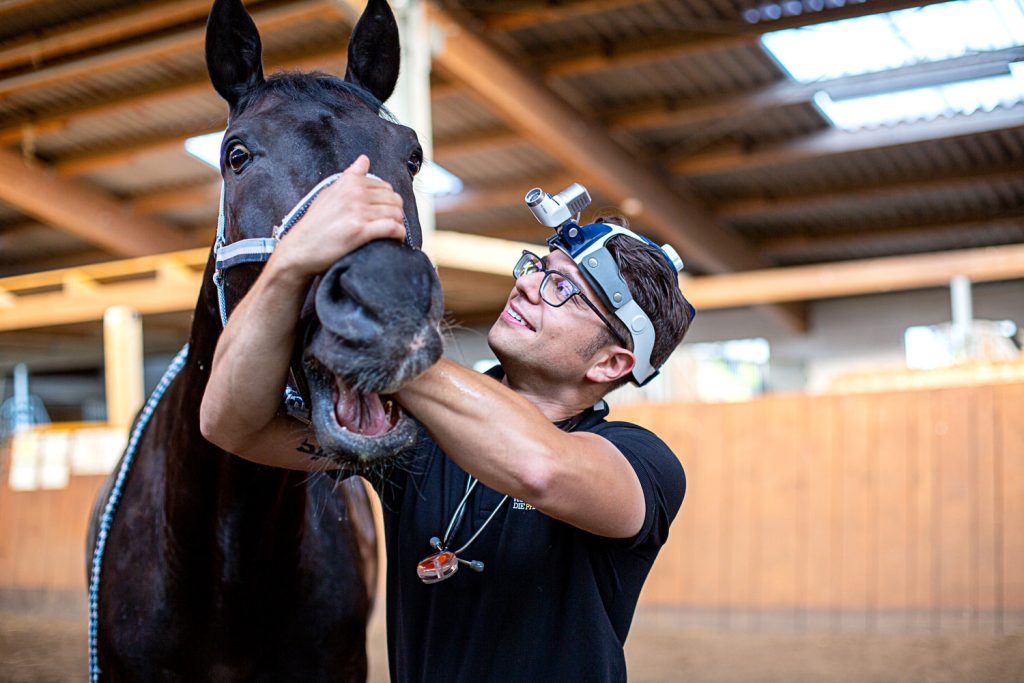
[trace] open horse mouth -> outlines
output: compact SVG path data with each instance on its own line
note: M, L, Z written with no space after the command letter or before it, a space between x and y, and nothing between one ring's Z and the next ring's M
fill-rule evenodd
M400 364L391 382L380 385L380 392L362 388L359 381L348 380L330 366L352 367L353 363L337 363L338 346L328 339L332 336L321 328L313 336L313 342L303 355L301 366L308 387L312 422L320 448L325 456L345 465L359 469L368 468L392 459L411 448L416 443L419 426L388 393L430 365L437 358L425 353L423 358L410 358ZM334 353L324 353L326 348L332 349Z

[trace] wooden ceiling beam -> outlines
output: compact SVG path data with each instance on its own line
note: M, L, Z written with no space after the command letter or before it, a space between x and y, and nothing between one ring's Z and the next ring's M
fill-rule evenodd
M505 128L498 128L446 139L435 139L434 144L434 158L438 161L443 161L465 155L483 153L500 150L528 143L519 133Z
M205 39L205 26L186 28L161 37L124 47L115 48L98 54L48 66L0 79L0 97L56 85L83 78L109 72L147 62L152 62L189 51L202 51ZM327 0L298 0L289 4L267 8L258 6L250 13L263 32L322 17L332 4Z
M210 0L166 0L137 5L92 17L74 23L44 30L26 37L0 44L0 71L24 64L37 67L43 62L60 56L111 43L204 17L209 13Z
M936 240L953 235L961 235L980 230L988 232L1001 231L1014 234L1024 242L1024 213L1013 216L1000 216L996 218L985 218L942 224L929 224L891 228L869 228L837 230L818 235L793 235L767 238L758 243L762 251L770 258L785 258L807 253L812 255L810 260L819 260L813 255L823 252L848 252L860 249L879 248L885 245L899 242Z
M682 283L683 290L698 309L712 309L764 304L772 302L803 301L946 286L953 277L964 275L974 282L986 282L1024 278L1024 243L1006 246L978 248L926 254L854 260L816 265L788 267L684 279Z
M651 36L591 48L581 54L578 49L561 55L553 55L536 65L548 77L561 77L590 73L607 69L642 65L683 58L699 53L753 46L764 33L790 28L796 28L834 21L936 4L947 0L873 0L856 4L753 24L739 20L708 22L696 19L691 30Z
M133 143L112 146L61 159L53 165L60 176L75 176L108 169L128 163L140 156L162 152L174 154L184 154L184 142L191 137L212 133L224 130L224 123L195 127L186 132L177 132L161 135L153 135ZM197 160L197 163L209 168L207 165ZM211 168L211 173L217 173Z
M133 198L128 201L134 210L143 215L152 215L171 210L206 205L216 207L219 200L220 182L216 179L193 185L144 194Z
M964 275L976 283L1024 278L1024 244L907 256L891 257L697 277L681 276L680 285L697 308L702 310L818 300L828 298L944 286L956 275ZM193 309L210 249L202 248L179 252L0 279L0 331L27 329L99 320L110 305L130 305L144 314L168 313ZM434 242L434 259L441 272L468 273L507 277L509 268L524 248L534 248L528 243L439 231ZM68 286L84 280L92 283L91 287Z
M1009 73L1008 63L1024 58L1024 46L979 53L939 62L923 63L882 72L837 78L808 84L797 83L787 78L752 91L676 102L665 102L663 98L631 106L627 109L603 117L612 128L618 130L638 130L671 126L697 125L714 122L718 125L723 119L761 116L765 110L810 103L817 92L826 91L835 99L868 95L880 92L909 89L944 83L963 81Z
M529 189L515 183L504 183L496 186L467 187L460 194L435 198L435 211L440 215L448 215L473 212L514 205L523 205L525 211L524 196ZM535 185L553 192L558 191L572 183L573 179L566 175L560 175L534 180Z
M715 212L719 219L726 222L740 220L752 220L782 216L790 213L834 210L838 204L884 202L888 204L896 204L914 196L947 192L957 192L965 189L994 186L1002 186L1008 183L1024 183L1024 177L1018 169L998 168L975 170L957 170L956 175L888 181L883 184L863 187L848 187L838 190L773 198L747 198L728 201L717 206Z
M1002 109L986 113L979 112L971 115L896 125L891 127L849 132L830 128L786 142L745 150L736 145L704 153L681 156L668 164L672 171L693 177L739 172L847 154L956 138L1024 127L1024 118L1018 108Z
M523 28L527 28L619 10L632 8L646 3L651 0L583 0L574 2L555 4L546 3L530 8L499 12L492 10L484 20L484 25L487 31L508 31Z
M206 93L212 98L218 98L210 84L208 75L204 72L191 77L169 83L160 84L149 90L135 91L126 91L123 95L62 110L21 118L0 126L0 145L18 142L27 134L43 135L61 130L72 123L74 119L95 116L109 115L177 101L184 98ZM346 61L346 52L341 49L318 53L272 57L264 61L268 73L273 69L297 69L306 70L336 65L343 74Z
M109 195L81 184L57 177L52 170L42 169L27 163L18 155L6 150L0 150L0 199L28 215L117 255L127 256L167 251L187 246L186 238L174 228L156 220L137 215Z

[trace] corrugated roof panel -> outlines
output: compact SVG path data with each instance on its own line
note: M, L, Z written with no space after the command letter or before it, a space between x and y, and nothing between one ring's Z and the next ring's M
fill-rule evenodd
M954 139L938 139L897 147L887 147L838 155L830 155L788 163L691 178L692 185L713 204L734 198L762 196L782 196L855 186L864 186L906 177L907 171L901 171L901 165L914 173L928 176L947 175L974 168L1024 166L1024 117L1021 126Z
M32 32L42 31L51 27L58 27L70 21L77 21L123 7L127 7L136 4L138 0L47 0L27 3L22 8L5 10L3 20L0 24L0 41L17 40Z
M452 138L469 132L493 129L504 125L503 121L485 107L474 97L466 93L453 93L434 100L432 112L433 132L435 139Z
M466 154L444 160L443 164L446 168L460 177L468 185L485 186L512 181L523 182L523 179L548 177L559 173L560 165L546 153L524 141L524 145L498 150L490 150L474 154ZM527 185L532 181L526 180Z
M218 174L211 167L188 154L182 148L181 152L152 155L141 155L124 164L84 175L83 179L118 195L125 196L138 195L155 186L193 185L207 178L216 180Z
M784 266L878 257L894 255L920 253L1003 245L1024 242L1024 224L1001 223L992 225L980 224L969 230L962 229L930 231L924 231L916 235L897 232L891 235L866 235L861 239L817 245L810 243L805 246L781 251L766 251L765 255L774 263Z

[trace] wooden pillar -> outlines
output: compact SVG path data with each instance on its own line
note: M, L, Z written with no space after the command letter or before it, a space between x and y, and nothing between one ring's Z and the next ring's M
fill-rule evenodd
M128 427L142 404L144 388L143 369L143 345L141 316L133 309L125 306L112 306L106 310L103 320L104 330L104 350L107 420L112 426Z

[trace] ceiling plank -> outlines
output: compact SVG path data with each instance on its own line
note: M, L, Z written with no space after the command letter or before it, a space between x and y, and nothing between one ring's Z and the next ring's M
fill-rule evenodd
M151 215L171 210L206 205L215 208L219 199L220 181L215 180L203 182L199 184L140 195L128 201L134 210L143 215Z
M651 0L583 0L578 2L555 4L545 4L530 8L510 11L499 11L495 8L488 10L489 14L483 19L486 30L506 31L575 19L597 14L632 8L646 3Z
M9 96L15 93L57 85L78 79L112 71L190 51L202 51L205 39L205 25L183 29L170 34L134 45L112 49L95 55L60 63L0 79L0 96ZM252 15L262 31L267 31L322 17L324 12L331 4L326 0L298 0L287 5L265 8L257 7L253 9Z
M681 156L668 164L671 170L692 177L747 171L773 166L873 150L1020 128L1024 128L1023 104L1011 109L1001 109L986 113L976 113L969 116L960 115L950 118L896 125L891 127L849 132L830 128L786 142L745 150L738 145L703 153Z
M459 194L435 198L435 211L440 215L448 215L473 212L515 205L524 205L525 190L516 183L505 183L495 186L467 187ZM559 175L532 181L536 186L553 189L566 187L574 181L567 175Z
M167 251L187 246L187 239L174 228L155 220L137 215L116 200L102 192L57 176L53 171L28 164L19 156L7 150L0 150L0 199L28 215L103 248L113 254L125 256Z
M434 144L434 158L440 162L460 156L494 151L529 143L519 133L506 129L493 129L446 139L435 139Z
M0 144L8 144L19 141L29 131L37 136L58 131L69 125L76 118L106 115L174 102L195 95L207 93L212 97L218 97L210 84L208 75L204 72L186 79L160 84L149 90L135 91L125 91L122 95L58 111L23 117L0 126ZM269 73L270 68L306 70L338 65L339 73L343 73L347 54L345 50L333 50L327 52L277 57L264 61Z
M725 221L765 219L788 214L835 210L836 206L842 204L882 202L889 204L898 204L906 199L925 194L951 193L981 187L1002 186L1010 183L1023 184L1024 178L1019 169L1010 169L1004 168L973 170L960 169L955 176L946 176L887 181L883 184L863 187L845 187L839 190L772 198L746 198L729 201L718 205L715 212L720 220Z
M882 92L925 87L936 84L963 81L1009 73L1008 63L1024 58L1024 45L1003 50L978 53L939 62L924 63L881 72L833 79L804 84L785 79L751 91L668 103L661 99L633 105L628 109L603 117L612 128L618 130L638 130L671 126L695 125L713 122L720 123L723 119L759 116L766 110L810 103L817 92L827 91L834 99L861 96Z
M699 53L753 46L762 34L783 29L804 27L833 21L931 5L949 0L874 0L865 2L755 24L750 24L739 20L726 22L722 21L711 23L697 19L692 30L642 37L609 45L601 45L581 53L576 49L573 54L552 55L536 66L549 77L580 75L612 68L636 66L682 58ZM706 30L706 35L694 35Z
M133 36L143 34L206 16L210 8L210 0L167 0L163 2L141 4L96 16L71 24L48 29L21 39L0 44L0 71L23 64L38 66L41 62L63 55L114 42Z
M823 252L847 252L882 248L889 243L895 248L899 242L936 240L953 235L963 236L977 231L1015 233L1018 239L1024 237L1020 230L1024 225L1024 215L985 218L941 224L930 224L890 228L880 228L876 227L838 230L818 235L794 235L774 237L760 241L759 246L763 252L773 258L787 259L806 253L812 255L808 260L823 260L814 256Z
M184 143L189 137L224 131L224 122L215 124L195 127L185 132L177 131L163 135L152 135L134 143L115 145L60 159L52 165L60 176L76 176L104 170L125 164L142 155L164 152L180 154L184 153ZM217 173L211 168L211 173Z

